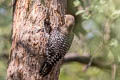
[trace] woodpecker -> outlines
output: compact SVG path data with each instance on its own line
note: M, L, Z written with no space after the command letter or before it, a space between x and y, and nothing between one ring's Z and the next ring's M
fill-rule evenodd
M47 47L46 50L46 56L45 61L44 61L42 66L41 67L39 72L41 76L45 76L51 72L53 68L60 60L61 59L63 58L69 49L71 45L74 35L72 31L73 31L73 28L75 20L73 16L71 15L66 15L64 16L65 22L65 24L63 26L59 27L55 27L50 33L50 34L47 45L45 46Z

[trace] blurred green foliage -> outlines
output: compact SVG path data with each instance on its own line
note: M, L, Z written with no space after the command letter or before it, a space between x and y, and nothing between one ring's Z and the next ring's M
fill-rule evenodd
M120 4L120 0L68 0L68 8L67 12L76 16L76 26L74 30L74 31L76 35L74 39L73 43L69 52L74 53L78 53L83 56L88 56L92 55L94 59L98 58L97 60L101 61L101 63L110 65L111 69L107 69L96 67L90 67L85 71L83 71L83 70L86 65L84 64L80 64L75 62L73 63L63 65L61 70L60 79L61 80L120 80L120 53L119 55L120 49ZM11 43L10 39L11 35L10 36L11 32L12 17L11 10L11 0L0 0L0 56L4 54L8 54L10 49ZM5 80L7 64L7 60L4 60L6 59L0 57L0 80ZM100 46L101 42L103 44Z

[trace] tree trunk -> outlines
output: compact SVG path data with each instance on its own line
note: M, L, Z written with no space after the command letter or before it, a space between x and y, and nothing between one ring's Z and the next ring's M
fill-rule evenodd
M45 51L46 45L48 38L46 35L46 33L44 30L47 24L46 20L49 20L52 29L56 26L60 26L64 24L64 20L63 17L65 13L65 10L66 0L27 0L17 0L15 6L14 4L13 21L13 31L12 40L13 38L12 45L10 54L9 65L7 71L7 80L58 80L59 73L60 69L60 65L61 61L58 63L50 74L44 77L40 76L39 73L39 72L41 65L44 61Z

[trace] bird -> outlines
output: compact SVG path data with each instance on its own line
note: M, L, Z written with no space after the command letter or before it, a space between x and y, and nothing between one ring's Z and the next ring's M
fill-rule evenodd
M65 24L63 26L55 27L53 28L55 29L52 29L49 35L48 41L46 45L45 60L42 65L40 69L39 73L41 76L45 76L49 74L57 63L63 58L64 58L65 55L69 49L72 43L74 35L73 32L73 30L75 22L74 16L73 16L69 14L68 14L64 16Z

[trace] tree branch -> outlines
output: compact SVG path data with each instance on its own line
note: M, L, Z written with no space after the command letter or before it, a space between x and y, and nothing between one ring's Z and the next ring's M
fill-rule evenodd
M62 65L63 64L67 64L73 62L77 62L81 64L86 64L86 66L89 62L91 57L89 56L81 56L76 53L68 53L64 58ZM111 66L113 65L109 64L106 64L99 59L100 58L95 58L92 63L91 66L105 69L111 69ZM8 55L7 54L3 54L1 55L0 56L0 60L3 59L8 59Z
M87 65L90 61L90 58L92 57L88 56L81 56L76 53L71 53L67 55L66 55L64 59L63 64L71 63L72 62L76 62L80 63L85 64ZM106 69L111 69L111 65L110 64L106 64L99 59L100 58L96 58L92 60L94 61L91 63L91 66L93 66Z

